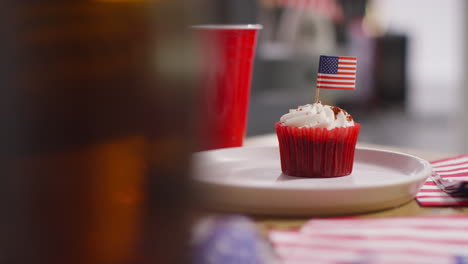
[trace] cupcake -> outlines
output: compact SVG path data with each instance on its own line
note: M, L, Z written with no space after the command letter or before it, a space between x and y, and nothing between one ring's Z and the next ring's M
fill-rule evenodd
M355 147L360 129L360 124L354 122L352 116L342 109L338 107L316 103L300 106L296 109L292 109L286 114L281 117L280 121L275 124L279 145L282 172L287 175L292 176L312 178L323 178L345 176L351 174L353 166Z

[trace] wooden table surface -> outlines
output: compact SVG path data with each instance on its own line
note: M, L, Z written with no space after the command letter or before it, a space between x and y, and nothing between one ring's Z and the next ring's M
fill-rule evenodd
M357 215L361 217L379 217L402 216L433 215L445 215L468 214L468 207L421 207L414 199L412 201L397 207L380 211ZM283 229L290 228L295 228L299 227L312 217L300 217L288 218L273 216L254 216L254 218L260 228L264 230L271 227ZM413 149L389 146L370 144L358 142L358 146L365 147L369 147L401 152L413 155L429 161L450 157L461 153L441 153L427 152ZM247 138L244 143L245 146L278 146L276 135L274 134L265 135L252 137Z

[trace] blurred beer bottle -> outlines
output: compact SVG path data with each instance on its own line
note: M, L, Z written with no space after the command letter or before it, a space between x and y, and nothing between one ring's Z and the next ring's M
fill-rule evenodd
M189 50L183 47L188 43L185 35L187 27L185 8L180 1L120 0L72 0L62 1L6 0L1 3L0 80L0 200L1 204L0 231L0 263L94 264L173 263L185 262L189 189L187 182L190 143L189 122L191 72Z

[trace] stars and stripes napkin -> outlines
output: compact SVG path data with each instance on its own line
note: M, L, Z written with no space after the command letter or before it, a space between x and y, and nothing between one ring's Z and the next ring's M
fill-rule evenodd
M429 177L421 189L416 196L416 199L421 206L468 206L468 155L463 155L431 162L435 177ZM443 191L440 187L446 189L450 187L453 189L454 194L449 194ZM438 182L433 181L435 178Z
M282 259L284 264L301 264L305 263L324 264L414 264L457 264L468 263L468 216L441 216L429 217L370 218L339 218L317 219L310 220L300 230L270 230L269 238L278 256Z

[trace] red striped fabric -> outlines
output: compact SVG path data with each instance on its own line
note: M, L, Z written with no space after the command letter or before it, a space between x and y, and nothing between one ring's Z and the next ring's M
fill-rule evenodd
M337 0L278 0L278 4L284 7L302 10L312 10L317 14L331 19L336 22L341 22L344 18L344 13L341 6Z
M466 263L468 254L468 216L441 216L429 217L422 217L372 218L331 218L310 220L300 230L270 230L269 238L278 256L282 259L284 264L319 263L349 264L353 263L380 264L424 264Z
M428 178L423 186L416 196L416 199L421 206L468 206L468 196L450 195L441 190L435 183L432 178ZM468 155L463 155L431 162L434 171L438 173L442 179L453 181L468 181Z

